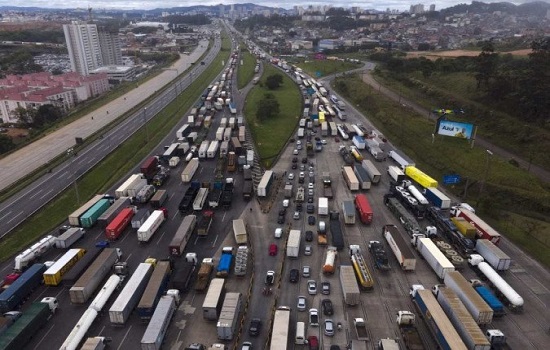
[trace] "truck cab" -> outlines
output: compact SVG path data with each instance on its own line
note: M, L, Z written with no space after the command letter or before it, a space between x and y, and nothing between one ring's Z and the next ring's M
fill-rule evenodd
M417 284L413 284L410 289L409 292L409 294L411 298L415 297L417 291L419 290L423 290L425 289L423 285Z
M57 298L53 297L46 297L41 300L41 303L47 304L52 314L54 314L58 307L58 302Z

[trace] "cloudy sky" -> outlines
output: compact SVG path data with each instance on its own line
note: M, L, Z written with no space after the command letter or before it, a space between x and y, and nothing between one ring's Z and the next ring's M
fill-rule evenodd
M189 1L173 0L95 0L91 1L75 0L15 0L7 1L1 0L0 5L8 5L27 7L68 8L87 8L89 5L96 9L106 8L115 9L149 9L196 5L200 4L205 5L216 5L222 3L227 5L232 4L249 2L273 7L276 6L289 9L296 5L306 6L312 4L322 5L323 4L335 6L346 7L357 6L363 8L385 10L386 8L404 10L408 10L411 4L423 3L427 7L431 4L435 4L437 9L449 7L461 3L470 3L470 0L437 0L433 1L415 0L358 1L348 2L340 0L333 1L327 0L284 0L274 1L270 0L234 1L229 0L221 1L207 0L201 1L193 0ZM507 0L516 4L534 1L532 0ZM493 0L484 1L487 2L498 2Z

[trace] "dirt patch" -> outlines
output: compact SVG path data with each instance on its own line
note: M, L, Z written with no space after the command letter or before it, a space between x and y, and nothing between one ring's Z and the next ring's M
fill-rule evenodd
M479 55L481 51L461 50L451 50L449 51L431 51L409 52L407 53L407 57L411 58L424 57L434 60L438 58L453 58L463 56L474 57ZM530 49L526 49L522 50L518 50L505 52L497 52L500 54L511 54L517 56L526 56L533 51Z
M4 133L3 134L8 136L15 140L27 137L29 134L28 130L27 129L15 128L6 128L7 131Z

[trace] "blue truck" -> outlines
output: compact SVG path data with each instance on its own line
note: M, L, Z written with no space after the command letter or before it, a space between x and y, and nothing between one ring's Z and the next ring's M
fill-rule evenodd
M231 247L225 247L222 249L222 253L217 267L216 274L217 277L224 278L228 276L230 271L233 259L233 248Z
M13 310L20 305L33 290L40 285L43 280L43 274L46 270L46 265L37 263L33 265L28 269L12 284L3 292L0 295L0 312L3 313Z
M476 291L489 306L493 311L494 317L500 317L506 314L504 306L500 300L491 292L489 288L485 287L479 280L472 280L472 286Z

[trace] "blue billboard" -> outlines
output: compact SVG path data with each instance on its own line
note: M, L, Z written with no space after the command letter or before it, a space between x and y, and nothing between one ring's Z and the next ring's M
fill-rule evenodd
M465 123L446 120L439 121L438 129L437 133L440 135L455 137L466 139L471 139L473 135L474 125L469 123Z

